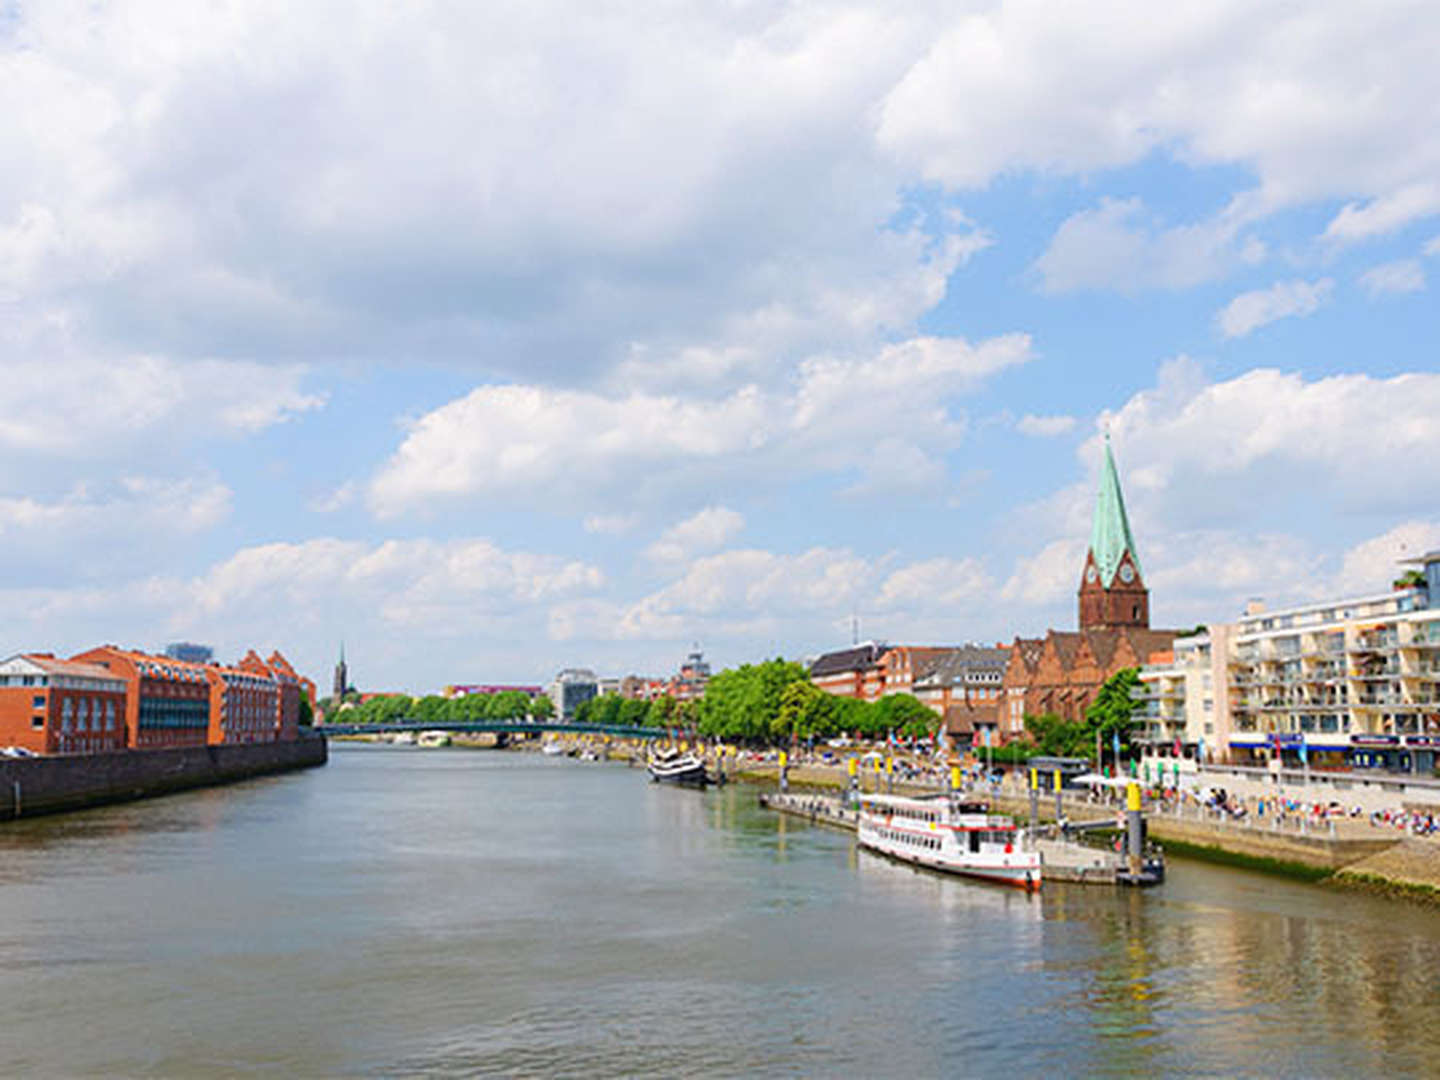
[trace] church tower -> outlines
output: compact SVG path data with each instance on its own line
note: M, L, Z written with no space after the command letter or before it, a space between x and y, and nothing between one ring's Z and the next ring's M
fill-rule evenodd
M1083 570L1078 595L1080 631L1149 627L1148 591L1144 583L1124 504L1118 474L1107 434L1104 461L1092 525L1092 535Z
M348 678L348 670L345 659L343 641L340 648L339 660L334 669L333 696L337 701L345 695L349 689Z

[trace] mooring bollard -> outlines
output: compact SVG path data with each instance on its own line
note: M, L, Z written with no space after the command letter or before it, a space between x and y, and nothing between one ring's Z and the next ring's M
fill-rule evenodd
M1038 769L1033 767L1029 770L1030 826L1032 835L1038 827L1038 804L1039 792Z
M1142 871L1143 854L1143 823L1141 809L1141 797L1139 785L1133 781L1127 785L1127 813L1126 811L1128 860L1130 873L1138 876Z

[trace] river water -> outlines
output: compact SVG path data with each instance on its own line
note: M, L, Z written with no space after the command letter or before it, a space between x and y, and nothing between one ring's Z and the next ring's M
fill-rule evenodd
M1048 884L1038 897L920 872L856 851L851 835L763 812L744 786L702 793L653 786L636 770L510 753L336 746L325 769L0 828L0 1075L814 1075L829 1076L1208 1075L1301 1076L1434 1075L1440 1068L1440 913L1193 862L1174 862L1164 887L1144 893Z

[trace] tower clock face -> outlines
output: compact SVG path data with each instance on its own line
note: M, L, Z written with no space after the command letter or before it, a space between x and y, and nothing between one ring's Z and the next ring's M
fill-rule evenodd
M1096 567L1092 564L1086 569L1086 581L1093 584L1098 579L1098 573Z
M1133 582L1135 576L1135 572L1133 568L1130 564L1126 563L1121 566L1119 573L1122 580L1127 584Z

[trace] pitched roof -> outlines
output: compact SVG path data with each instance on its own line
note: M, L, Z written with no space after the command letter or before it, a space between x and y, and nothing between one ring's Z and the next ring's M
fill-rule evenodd
M1053 645L1060 659L1063 668L1067 671L1073 667L1080 640L1080 633L1070 631L1052 631L1047 636L1047 641Z
M116 675L108 669L96 664L79 661L60 660L49 654L26 653L12 657L4 662L21 661L49 675L56 675L77 678L102 679L113 681L117 679Z
M867 670L873 668L888 649L885 645L871 642L847 649L824 654L812 661L809 666L809 674L813 677L840 673L848 671Z
M968 645L944 650L927 657L923 666L917 666L914 679L916 685L949 685L963 681L966 673L974 671L993 671L1003 673L1009 661L1009 650L1005 648Z
M952 735L962 735L971 734L980 726L995 726L998 722L998 705L976 705L965 703L957 703L946 707L943 720L945 730Z
M1090 548L1100 575L1100 583L1107 588L1112 585L1124 555L1128 551L1137 574L1141 568L1127 516L1117 470L1107 434L1105 445L1105 454L1092 524Z

